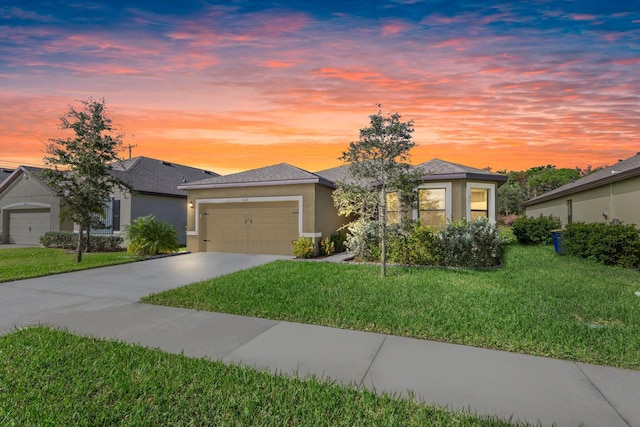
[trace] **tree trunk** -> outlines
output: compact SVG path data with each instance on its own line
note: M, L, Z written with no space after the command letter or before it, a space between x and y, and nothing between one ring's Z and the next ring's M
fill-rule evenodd
M380 196L380 216L379 220L380 226L381 252L381 276L384 277L386 276L386 192L383 187Z
M83 226L81 223L79 226L78 242L77 247L77 263L80 263L82 259L82 255L84 244L83 231Z
M86 230L86 241L85 252L89 253L90 252L91 252L90 232L90 227L91 226L88 226Z

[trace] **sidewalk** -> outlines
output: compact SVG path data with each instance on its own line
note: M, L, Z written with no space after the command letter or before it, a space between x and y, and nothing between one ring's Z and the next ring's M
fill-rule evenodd
M241 364L276 373L324 378L347 385L405 396L413 395L423 402L487 415L545 425L574 426L640 427L640 372L477 348L365 332L143 304L137 302L140 296L254 265L270 261L268 257L241 257L224 254L191 254L162 259L8 283L0 285L0 326L42 323L65 328L73 332L159 348L165 351ZM33 313L26 315L23 307L33 307Z

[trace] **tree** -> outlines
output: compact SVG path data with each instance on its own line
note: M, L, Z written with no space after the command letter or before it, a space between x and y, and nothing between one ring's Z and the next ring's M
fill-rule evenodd
M350 143L348 150L344 151L340 159L349 164L351 174L356 183L340 183L338 191L342 191L348 195L356 195L356 199L361 201L360 212L356 209L351 213L366 214L378 220L381 248L381 275L386 276L386 194L390 191L406 190L408 183L415 181L412 177L411 166L407 163L410 156L410 151L416 144L412 141L413 121L402 122L401 117L397 112L392 115L383 116L379 108L378 113L370 116L370 126L360 129L358 141ZM377 194L377 209L371 212L372 198L363 196L362 192L372 194ZM340 211L340 206L336 205Z
M523 210L522 205L525 201L522 189L518 184L509 181L497 189L497 200L498 210L501 215L521 214Z
M77 262L81 262L85 242L82 234L86 228L88 237L92 226L100 226L99 216L104 212L104 204L113 190L118 189L132 191L127 184L111 175L112 163L120 160L117 153L122 148L122 136L118 134L113 135L114 129L111 119L105 115L105 99L97 100L91 99L81 102L84 106L80 111L72 107L60 118L60 129L74 131L74 137L65 139L50 139L46 147L46 155L43 162L49 167L43 171L43 175L50 186L64 198L64 205L60 218L74 221L79 227Z

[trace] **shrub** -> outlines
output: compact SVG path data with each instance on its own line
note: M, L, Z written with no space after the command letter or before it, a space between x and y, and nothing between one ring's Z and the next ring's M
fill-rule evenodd
M142 216L137 218L128 226L124 226L124 232L128 243L127 252L142 255L156 255L163 253L176 252L179 248L177 233L176 228L166 221L158 222L153 215Z
M40 238L41 244L48 248L58 248L70 250L75 250L77 247L78 234L70 232L48 232ZM109 235L97 235L91 234L90 239L91 248L89 249L93 252L115 252L123 250L123 238L119 236Z
M379 259L379 243L378 222L374 221L368 221L363 219L359 219L352 222L348 225L348 229L349 233L344 244L348 250L354 254L355 258L360 260Z
M308 237L301 237L293 243L294 248L293 249L293 253L296 258L302 258L306 259L314 257L315 249L313 239Z
M335 250L336 253L340 253L346 250L345 246L345 242L347 237L347 233L345 229L341 229L330 235L330 240L333 242Z
M528 217L526 216L516 219L513 223L512 230L518 241L523 244L550 244L553 242L552 237L551 230L560 228L561 224L560 219L551 215L547 216L541 215L537 218Z
M40 242L44 247L51 248L56 248L67 249L72 250L77 248L77 244L78 234L70 232L52 232L54 231L46 233L40 237Z
M387 234L387 257L390 262L395 263L413 265L436 265L440 263L442 258L439 233L430 228L421 226L418 221L413 221L406 224L401 228L397 227L389 227Z
M331 256L332 255L336 252L335 248L335 244L331 239L330 237L325 237L324 239L320 240L320 251L321 255L327 256Z
M628 268L640 268L640 233L634 225L620 224L590 223L577 222L567 225L565 232L565 245L569 254L579 257L593 259L606 265L613 265Z
M502 261L508 239L501 237L499 230L484 217L472 222L462 221L448 221L446 228L441 233L442 257L442 264L446 266L461 267L490 267L499 265Z

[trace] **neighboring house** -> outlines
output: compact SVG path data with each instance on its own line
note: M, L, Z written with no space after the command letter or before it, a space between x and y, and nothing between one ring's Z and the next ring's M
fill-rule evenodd
M134 190L133 195L115 192L106 204L107 210L104 221L108 228L91 231L97 234L120 234L124 227L137 217L153 214L159 221L167 221L176 227L181 245L186 242L187 191L177 189L178 185L218 175L212 172L145 157L137 157L114 165L112 174L130 184ZM60 221L60 213L64 205L64 199L54 192L39 176L39 169L21 166L0 184L0 243L38 244L40 236L49 231L74 231L74 224Z
M0 184L14 172L14 169L12 169L0 168Z
M552 215L559 218L563 226L575 222L593 223L598 222L622 222L628 224L640 225L640 152L634 156L560 187L524 203L527 216L534 217Z
M349 175L348 165L313 173L283 163L266 167L181 185L177 188L188 191L189 207L187 219L187 249L193 252L207 251L278 254L288 255L292 254L292 242L301 237L321 238L329 236L346 223L346 218L339 216L334 206L332 196L337 181L346 180ZM435 159L417 166L426 172L419 190L420 208L413 211L412 216L427 225L444 226L447 219L475 218L485 216L495 223L497 188L507 180L506 176ZM395 206L391 206L388 218L393 222ZM400 217L396 194L395 221ZM391 193L388 198L392 203L394 197Z

